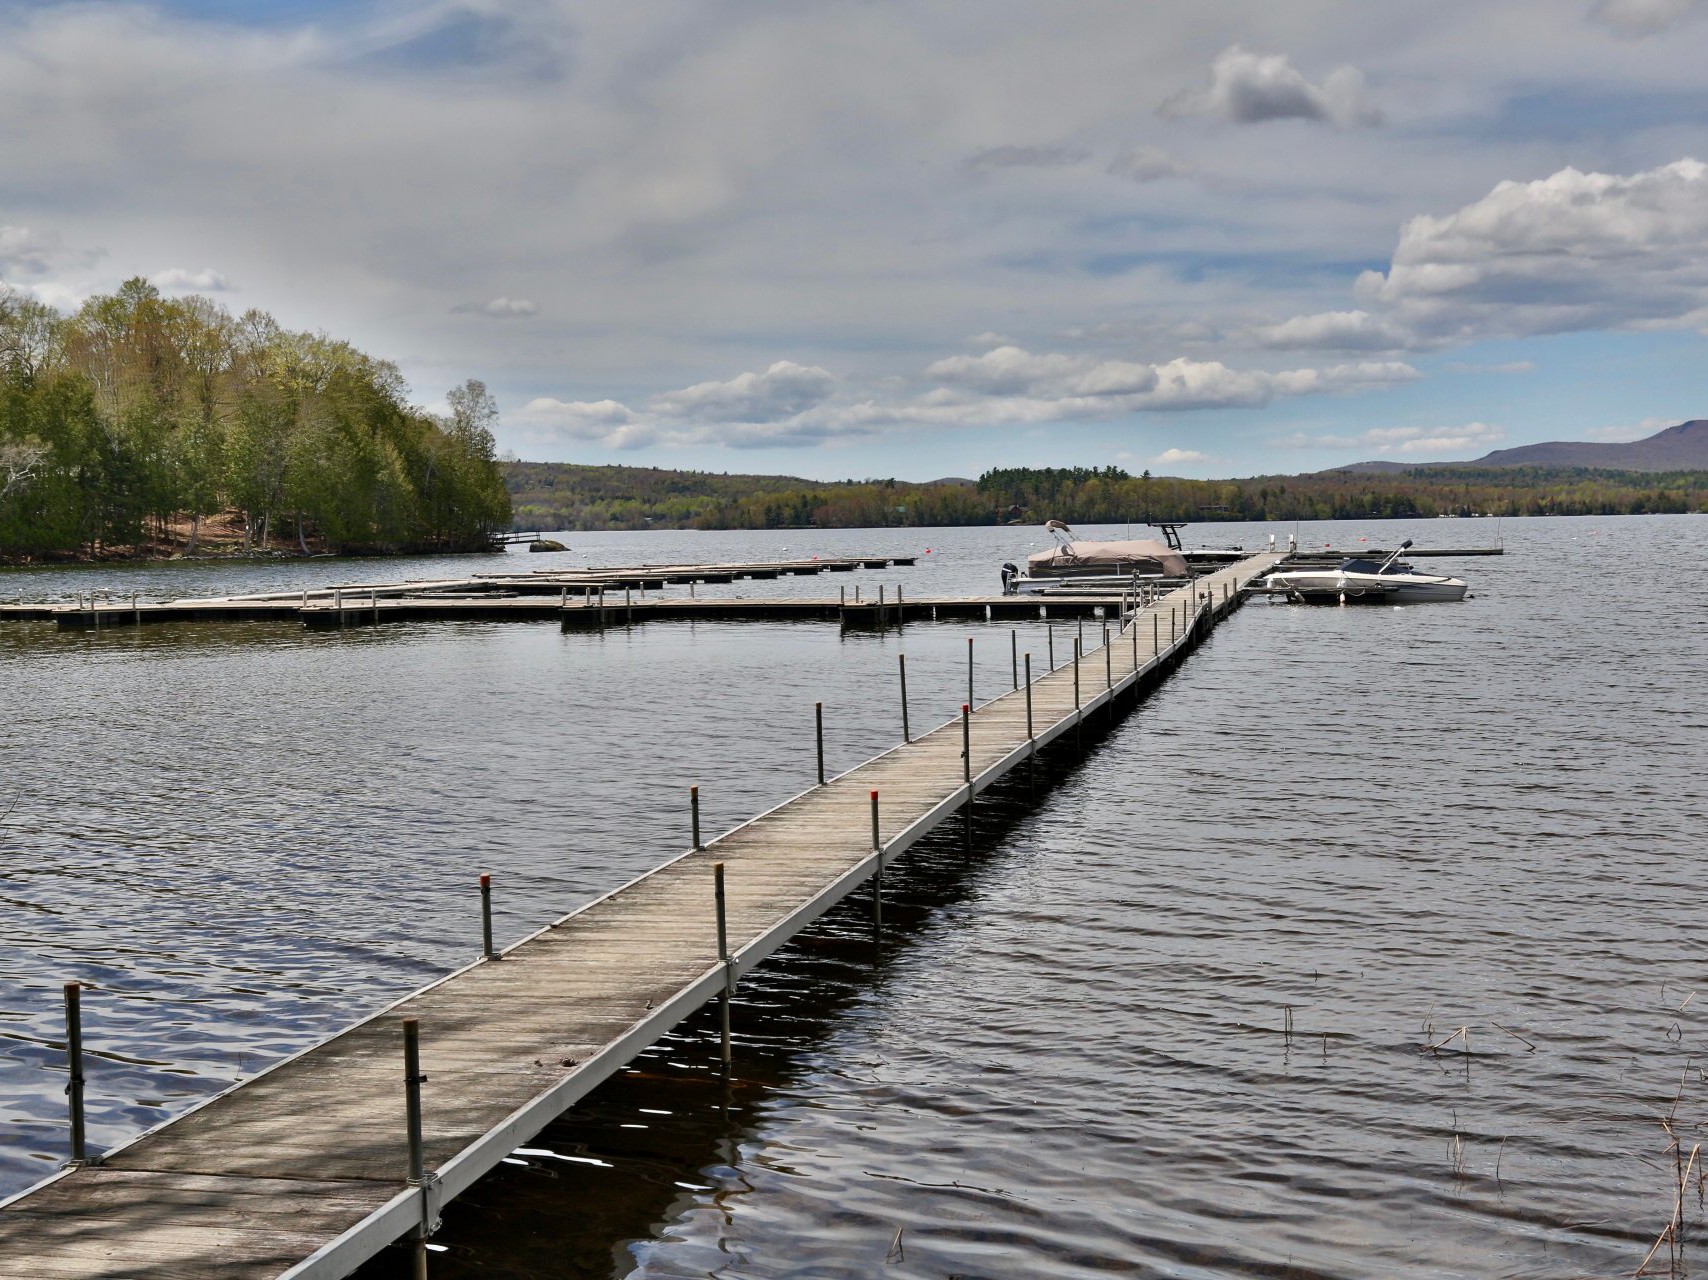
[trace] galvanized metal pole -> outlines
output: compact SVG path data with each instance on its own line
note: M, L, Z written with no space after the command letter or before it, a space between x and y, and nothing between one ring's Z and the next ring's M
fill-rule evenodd
M1106 687L1111 690L1113 685L1112 674L1112 647L1110 643L1109 629L1106 623L1103 629L1103 645L1106 661Z
M1014 690L1019 688L1019 670L1017 640L1017 629L1011 629L1011 665Z
M968 665L967 670L967 688L968 694L967 703L969 707L974 704L974 637L968 637L967 646Z
M824 785L826 780L825 765L823 719L823 702L815 702L815 717L817 752L817 777L819 785Z
M726 916L725 865L721 862L714 864L714 875L718 957L725 970L725 982L720 997L720 1026L722 1062L727 1069L732 1060L730 1006L733 983L733 973L728 949Z
M421 1220L412 1233L413 1273L414 1280L427 1280L427 1258L428 1210L425 1187L426 1178L422 1123L421 1084L426 1080L420 1071L418 1018L405 1018L403 1022L408 1160L408 1185L422 1189L422 1205Z
M1028 764L1028 780L1029 794L1035 783L1036 760L1037 750L1033 722L1032 691L1032 680L1030 655L1028 651L1025 655L1025 695L1027 726L1027 736L1031 746Z
M970 744L970 704L962 704L963 748L963 766L966 797L964 808L964 842L965 852L970 856L972 848L972 817L973 795Z
M1073 673L1074 677L1074 704L1077 712L1081 705L1080 674L1081 642L1076 639L1074 645Z
M82 1068L81 985L75 981L64 984L67 1044L68 1082L66 1093L69 1100L70 1128L70 1158L73 1165L87 1164L84 1097L84 1080Z
M1153 613L1153 655L1160 653L1160 616Z
M898 654L898 662L900 686L902 724L905 744L911 742L909 721L905 654Z
M1048 639L1048 660L1049 670L1053 672L1055 669L1053 639L1053 624L1049 624L1047 629Z
M488 960L500 959L493 946L491 890L491 875L482 873L479 880L482 915L483 957Z
M879 802L879 790L870 790L872 842L875 859L875 868L873 880L873 925L875 933L882 925L882 895L883 849L880 831Z
M700 830L700 809L698 789L698 785L692 785L690 791L692 838L692 850L699 851L703 849Z

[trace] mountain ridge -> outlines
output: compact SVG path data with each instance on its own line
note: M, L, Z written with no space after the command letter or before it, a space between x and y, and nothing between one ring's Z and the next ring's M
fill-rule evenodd
M1421 469L1523 467L1579 468L1617 471L1662 472L1708 470L1708 418L1684 421L1638 441L1615 443L1580 441L1553 441L1496 450L1474 461L1411 463L1376 460L1326 470L1340 472L1390 474Z

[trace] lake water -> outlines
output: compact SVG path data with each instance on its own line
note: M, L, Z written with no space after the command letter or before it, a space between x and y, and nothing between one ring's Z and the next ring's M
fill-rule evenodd
M1040 798L999 797L981 814L976 859L927 843L888 887L889 938L875 952L857 906L831 916L743 986L734 1078L719 1079L711 1024L692 1021L548 1131L448 1212L434 1276L1309 1277L1630 1275L1673 1214L1676 1180L1666 1118L1688 1156L1708 1122L1708 904L1702 891L1708 802L1708 600L1697 571L1708 523L1699 516L1503 521L1505 557L1443 562L1473 584L1464 605L1333 610L1252 603ZM63 634L40 624L0 624L0 835L0 1196L50 1172L64 1156L60 984L84 980L93 1142L110 1145L469 959L478 947L475 876L494 873L500 935L513 938L674 854L686 839L686 786L699 783L710 830L735 824L812 780L812 702L825 701L831 767L844 769L895 741L894 656L907 653L915 725L949 719L964 696L965 636L978 636L980 698L1008 687L1006 626L931 625L843 638L834 626L697 623L564 636L547 624L454 624L322 635L255 623ZM571 535L572 560L592 563L920 553L918 567L732 587L751 596L902 584L910 597L993 589L997 565L1030 549L1032 529ZM169 596L473 572L491 562L461 560L78 568L0 573L0 597L51 598L93 589ZM1492 520L1301 526L1302 545L1485 544L1498 536ZM1261 544L1290 525L1189 528L1188 542ZM1705 1228L1694 1183L1686 1204L1685 1270ZM361 1274L400 1274L394 1254Z

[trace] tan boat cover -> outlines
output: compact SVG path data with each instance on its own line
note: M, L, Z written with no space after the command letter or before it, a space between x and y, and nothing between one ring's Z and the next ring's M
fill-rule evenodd
M1075 541L1065 547L1056 547L1031 554L1027 560L1027 575L1034 577L1058 576L1067 573L1099 572L1113 574L1136 572L1174 577L1187 575L1188 567L1183 555L1157 540L1127 540L1123 541Z

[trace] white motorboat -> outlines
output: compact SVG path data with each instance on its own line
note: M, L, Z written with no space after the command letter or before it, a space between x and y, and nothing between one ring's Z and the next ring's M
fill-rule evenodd
M1188 578L1192 575L1182 552L1156 540L1092 541L1075 539L1068 525L1053 519L1044 526L1055 536L1058 545L1028 556L1024 573L1012 563L1002 565L1003 594L1050 592L1073 588L1096 592L1124 591L1148 582Z
M1399 560L1399 556L1414 544L1408 539L1382 563L1360 558L1349 559L1336 568L1318 568L1272 571L1264 580L1262 590L1300 602L1320 604L1410 604L1461 601L1469 588L1464 580L1448 576L1421 573Z

